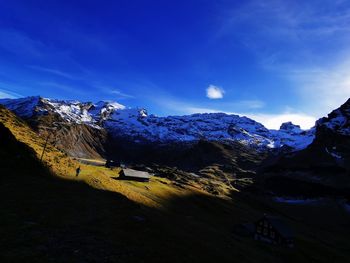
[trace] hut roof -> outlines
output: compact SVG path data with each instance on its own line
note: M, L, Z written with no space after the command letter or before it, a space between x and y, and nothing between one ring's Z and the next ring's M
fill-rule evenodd
M151 176L152 175L147 172L135 170L128 168L124 168L123 170L124 174L126 177L130 177L144 179L150 179Z

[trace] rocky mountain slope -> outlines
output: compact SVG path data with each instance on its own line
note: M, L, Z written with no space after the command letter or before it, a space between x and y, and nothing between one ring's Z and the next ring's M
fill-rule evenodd
M74 101L64 101L50 100L39 97L29 97L13 100L0 100L0 103L27 121L30 125L35 130L44 138L49 138L49 142L65 152L71 156L86 158L100 158L105 155L104 145L105 145L107 136L105 130L98 126L97 122L88 111L95 107L90 103L82 103Z
M259 123L246 117L241 117L237 115L229 115L222 113L212 113L196 114L184 116L176 116L160 117L153 115L148 115L146 110L126 109L114 112L104 123L104 127L115 137L126 137L133 141L140 142L160 142L164 143L179 142L187 142L203 140L214 141L237 141L243 144L257 149L278 148L285 145L294 149L298 149L306 147L313 140L313 131L305 132L299 129L291 130L284 129L278 130L269 130Z
M261 175L264 184L263 188L270 189L274 192L286 193L287 192L291 195L311 195L317 192L321 193L347 195L348 189L350 189L350 99L340 107L332 112L326 117L322 118L316 122L315 133L315 139L308 147L302 150L281 155L267 165Z
M2 99L0 103L21 117L27 119L36 128L42 131L48 126L74 126L77 131L71 133L64 131L57 141L62 147L73 140L64 140L70 137L75 137L83 142L74 142L73 145L77 145L78 150L67 151L72 155L81 156L83 152L96 152L100 155L104 155L103 145L106 139L106 133L111 140L124 140L138 144L145 144L150 143L162 145L167 144L197 142L201 140L224 142L238 142L258 150L264 150L285 147L295 150L303 149L313 141L314 135L314 129L304 131L291 123L283 124L280 130L269 130L259 123L246 117L235 115L229 115L222 113L196 114L184 116L176 116L160 117L150 114L144 109L131 109L114 102L99 102L95 104L90 102L83 103L76 101L63 101L33 97L18 99ZM95 142L93 138L100 138ZM79 135L86 134L86 136Z

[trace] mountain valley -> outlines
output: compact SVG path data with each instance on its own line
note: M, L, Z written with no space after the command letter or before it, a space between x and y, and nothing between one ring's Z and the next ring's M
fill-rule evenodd
M234 258L251 262L279 262L280 258L285 262L328 262L331 257L334 262L344 262L348 258L349 214L347 210L349 199L349 150L348 145L349 101L317 123L314 128L306 131L291 123L284 123L279 130L269 130L262 125L245 117L222 114L196 114L187 116L159 117L149 114L143 109L129 109L117 103L100 102L96 104L50 100L38 97L9 100L0 100L0 114L2 197L3 225L1 246L10 248L0 256L6 261L14 258L19 261L34 257L39 261L77 261L81 259L104 262L133 262L142 260L160 262L166 257L168 262L205 262L215 260L230 262ZM277 215L285 219L295 230L296 248L292 249L264 244L236 232L236 227L254 221L265 213ZM148 183L119 179L120 166L112 169L104 167L105 160L112 160L153 175ZM77 177L74 170L81 166L81 174ZM21 235L19 229L24 229L27 234ZM43 155L47 138L48 144ZM76 242L82 243L76 248Z

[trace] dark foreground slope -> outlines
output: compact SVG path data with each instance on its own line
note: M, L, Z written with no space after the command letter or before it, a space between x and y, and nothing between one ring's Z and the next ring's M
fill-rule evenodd
M104 224L111 224L111 230L113 225L118 224L127 217L128 213L138 209L137 206L121 195L93 189L83 183L70 182L55 178L53 174L37 160L35 152L23 143L18 142L10 132L0 122L0 181L0 206L1 210L0 227L0 256L1 262L76 262L89 260L93 261L125 256L126 252L121 252L122 244L112 243L109 234L104 236L101 228L96 234L96 228L100 227L100 219L103 218Z
M161 262L192 262L219 259L227 261L237 253L227 250L224 243L231 243L230 225L232 214L231 208L224 202L204 196L194 196L178 200L170 200L167 206L168 212L155 210L135 204L119 194L93 189L84 184L55 178L50 171L39 163L33 150L26 145L17 141L7 128L0 124L1 143L0 147L1 157L0 166L1 176L0 195L1 223L0 236L0 262ZM237 211L243 211L241 206ZM220 235L224 231L226 235Z
M330 262L346 262L349 257L349 216L336 206L320 206L313 208L276 205L267 200L241 194L233 194L230 199L218 198L208 194L193 193L179 197L169 196L164 199L162 208L153 208L138 204L117 193L94 189L82 182L59 179L53 172L38 161L36 153L25 144L18 141L7 128L0 124L0 211L0 262L236 262ZM292 250L257 242L250 237L243 237L233 232L236 224L254 221L265 212L282 216L296 232L296 248ZM141 188L150 187L149 183L130 184L130 188L137 186ZM155 189L150 188L147 195L153 197ZM25 130L24 135L29 136L31 131ZM96 176L94 180L103 180Z

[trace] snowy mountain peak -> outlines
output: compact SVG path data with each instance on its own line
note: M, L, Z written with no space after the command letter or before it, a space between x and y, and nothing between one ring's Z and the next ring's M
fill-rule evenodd
M66 101L47 99L42 99L42 102L46 105L45 110L50 111L57 113L65 120L69 122L76 123L94 123L95 121L92 117L88 112L88 110L92 107L92 103L81 103L78 101ZM52 107L50 108L48 110L48 107Z
M93 117L96 120L101 122L102 121L109 119L112 114L117 110L121 110L125 109L125 106L116 102L110 101L100 101L95 104L93 104L91 108L90 107L89 112Z
M322 118L316 122L316 129L318 130L327 129L338 134L343 135L349 136L350 134L350 99L348 99L342 106L337 109L333 111L326 117Z
M116 110L121 109L125 109L125 106L116 102L112 101L100 101L93 105L98 108L112 108Z
M38 96L36 97L29 97L17 99L6 99L0 100L0 103L17 114L23 118L30 118L48 114L51 113L57 114L65 121L72 123L90 123L92 126L95 121L89 113L89 109L92 107L92 103L88 102L86 103L82 103L78 101L72 100L59 100L44 98Z
M291 122L284 122L286 123L282 123L280 127L280 130L292 132L290 133L301 133L303 131L300 127L299 125L296 125Z
M30 96L32 97L28 97L16 99L0 99L0 103L10 110L11 110L22 117L27 118L28 118L34 115L36 107L38 106L43 98L39 96Z
M270 131L261 124L246 117L241 117L237 115L228 115L224 113L212 113L196 114L184 116L177 116L159 117L152 115L147 115L143 109L126 109L124 110L115 112L110 118L104 122L104 127L113 135L117 137L129 138L130 140L144 142L143 141L168 143L173 142L184 142L197 141L203 139L214 141L238 141L246 145L252 146L256 148L278 148L284 145L301 148L304 147L313 140L313 132L302 134L296 134L292 135L288 132Z
M139 112L140 117L144 118L148 116L148 114L146 109L140 109Z
M148 117L147 111L145 109L131 108L124 108L123 110L115 111L112 113L108 119L106 119L106 123L109 122L123 122L127 123L130 122L134 122L138 123L143 121L141 120Z
M101 101L94 104L90 102L84 103L77 101L69 101L46 99L39 97L27 97L29 98L17 99L0 100L0 104L3 104L18 115L25 118L29 118L49 114L57 114L65 121L71 123L86 124L99 129L106 129L112 137L116 137L130 140L136 142L153 142L166 143L189 142L198 141L203 139L213 141L238 141L242 143L259 149L274 148L278 148L286 145L295 149L300 149L304 148L314 140L314 130L302 131L299 126L290 123L286 123L282 125L280 130L269 130L261 124L249 118L236 115L230 115L223 113L213 113L195 114L183 116L177 116L159 117L148 113L146 109L140 108L127 108L119 103L107 101Z

